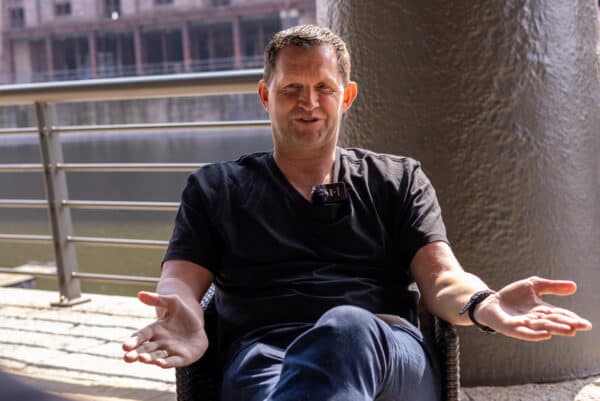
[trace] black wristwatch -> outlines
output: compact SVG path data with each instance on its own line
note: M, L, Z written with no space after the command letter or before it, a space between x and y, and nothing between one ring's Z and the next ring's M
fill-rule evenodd
M461 315L462 315L468 312L468 315L470 319L480 330L489 334L495 333L495 330L487 326L481 324L475 319L474 315L474 311L478 304L491 295L495 294L496 292L492 290L488 289L486 290L478 291L472 296L459 313Z

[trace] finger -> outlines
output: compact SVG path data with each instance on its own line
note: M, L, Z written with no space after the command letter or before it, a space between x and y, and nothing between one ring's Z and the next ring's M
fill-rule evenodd
M148 353L155 351L161 347L159 343L153 341L149 341L137 347L126 352L123 357L126 362L130 362L140 361L145 362L144 355L148 355Z
M149 353L143 352L145 353L139 353L135 350L129 352L124 355L124 360L129 363L135 362L139 362L147 364L152 364L155 362L155 358Z
M152 338L154 331L152 327L154 325L149 325L140 330L136 332L129 338L124 342L122 346L123 350L128 351L132 350L144 343Z
M162 360L166 359L169 355L167 351L163 349L159 349L152 352L139 353L139 360L145 363L151 363L155 364L158 360Z
M551 334L547 331L543 330L537 330L524 326L518 326L507 332L502 332L502 334L522 340L529 341L542 341L551 338Z
M134 349L134 350L128 352L124 354L123 358L126 362L130 363L138 361L143 361L141 356L145 354L142 354L138 352L138 351Z
M569 310L563 308L555 307L549 304L545 307L539 308L534 311L537 312L541 312L554 319L562 319L561 321L565 323L570 324L578 330L592 330L592 325L590 321L581 317L575 313Z
M591 330L592 326L589 321L578 316L574 314L553 313L543 316L547 319L554 321L558 323L565 324L570 326L576 330Z
M164 310L170 310L172 306L176 299L176 296L170 295L160 295L156 293L152 292L140 291L138 294L138 299L145 304L149 306L153 306L159 309L164 307Z
M138 352L134 350L132 351L130 351L124 354L123 358L125 362L130 363L132 363L138 360L139 356Z
M510 318L502 323L504 324L496 328L498 332L507 336L528 341L540 341L549 339L551 335L547 330L539 330L529 327L529 319L524 316Z
M159 342L153 341L149 341L139 346L133 350L131 350L137 353L137 354L150 353L162 348L162 344Z
M160 297L157 293L144 291L140 291L139 293L138 291L138 299L143 303L149 306L158 306Z
M165 369L169 368L178 367L184 366L183 358L179 356L175 355L164 358L160 358L155 361L155 365Z
M544 295L558 295L563 296L570 295L576 292L577 286L575 282L567 280L551 280L534 276L529 279L533 285L535 293L539 296Z
M534 319L529 319L526 324L526 326L532 329L539 331L546 331L552 334L567 336L571 336L574 335L576 330L570 325L554 321L550 319L541 319L538 318Z

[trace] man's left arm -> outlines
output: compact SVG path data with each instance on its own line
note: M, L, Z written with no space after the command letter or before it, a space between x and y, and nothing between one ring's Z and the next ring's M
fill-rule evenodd
M552 305L542 300L542 295L572 295L576 290L575 282L558 280L549 280L537 277L532 277L509 284L477 304L472 313L477 322L507 336L530 341L546 340L554 335L573 336L578 330L591 330L592 324L571 311ZM471 325L472 321L467 314L458 314L476 292L490 289L480 278L463 270L448 244L442 241L436 241L421 247L417 252L411 262L411 270L428 310L432 313L455 325Z

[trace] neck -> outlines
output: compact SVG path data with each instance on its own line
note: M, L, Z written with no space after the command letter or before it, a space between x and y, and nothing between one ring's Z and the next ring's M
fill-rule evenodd
M315 185L332 183L333 177L333 167L335 159L335 147L314 155L290 155L275 149L273 153L274 160L279 168L290 183L303 197L310 201L311 197L312 189Z

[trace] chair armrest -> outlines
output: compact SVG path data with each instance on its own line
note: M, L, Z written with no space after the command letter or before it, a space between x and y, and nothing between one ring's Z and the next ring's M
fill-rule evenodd
M446 401L460 401L460 380L459 339L456 327L436 316L433 316L434 331L436 346L441 355L442 366L444 379L444 390L443 399Z

